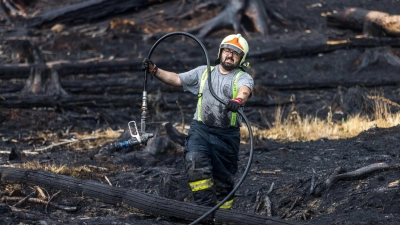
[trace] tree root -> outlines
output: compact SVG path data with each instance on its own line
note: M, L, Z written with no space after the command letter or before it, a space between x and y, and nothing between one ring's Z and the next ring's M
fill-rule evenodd
M268 28L269 18L265 9L264 2L262 1L250 1L234 0L230 0L226 5L222 12L217 16L210 20L198 26L188 30L188 32L193 33L198 33L197 37L203 38L212 32L219 29L226 28L232 28L237 33L243 31L242 26L241 28L242 19L246 16L252 21L254 30L265 36L268 32Z

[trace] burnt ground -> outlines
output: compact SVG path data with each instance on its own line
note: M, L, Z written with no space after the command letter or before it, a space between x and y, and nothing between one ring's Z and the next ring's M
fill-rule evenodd
M177 89L169 87L156 80L149 80L149 101L148 130L158 134L147 146L118 152L98 154L104 144L113 140L82 141L77 143L60 145L36 154L28 154L37 149L109 129L124 130L130 120L140 121L141 102L132 101L130 105L89 103L33 107L13 107L2 104L0 114L0 135L1 165L5 167L19 166L23 161L36 162L43 166L63 166L79 170L60 170L63 174L137 190L181 201L191 201L182 166L181 146L167 138L161 124L169 122L175 125L188 124L194 112L196 98ZM233 209L238 211L253 212L255 204L261 202L255 213L266 215L265 197L273 184L272 192L268 194L272 204L272 216L282 218L290 222L302 222L308 224L397 224L400 218L399 171L395 169L381 169L353 179L340 180L318 194L310 194L312 182L320 186L339 166L349 172L377 163L397 164L399 160L399 126L385 129L377 127L364 132L353 138L331 141L329 137L307 142L281 142L268 139L256 139L252 166L245 180L239 189ZM325 118L336 103L339 94L355 103L353 108L347 108L346 113L368 113L355 99L365 92L373 95L374 91L394 102L399 102L399 90L396 79L398 68L382 60L355 73L355 67L358 57L383 48L355 48L334 51L316 55L306 55L269 60L248 55L252 66L249 72L255 79L256 87L245 113L253 126L264 129L274 120L277 104L290 109L293 105L301 116L311 115ZM185 19L176 18L193 7L194 1L170 1L84 25L68 25L61 34L46 28L32 29L30 34L42 38L39 43L48 61L71 59L132 57L142 59L160 35L177 30L184 30L216 15L220 7L212 8ZM77 206L78 210L70 212L41 204L28 202L0 215L2 224L184 224L191 222L150 215L135 209L112 205L64 191L46 189L49 196L56 194L51 201L62 205ZM269 36L265 37L250 31L247 35L251 50L260 51L271 45L294 42L300 39L323 35L334 37L351 37L361 34L356 31L327 27L325 18L321 14L348 6L353 6L395 14L400 2L392 0L379 1L371 0L350 2L342 0L321 2L322 6L310 7L315 1L269 1L268 7L279 12L289 20L291 24L283 25L271 19ZM141 95L142 73L138 64L136 71L112 74L63 76L60 83L68 93L74 96L88 95L109 98L122 95L130 97ZM153 58L155 62L164 60L163 68L179 72L205 63L201 51L196 44L185 38L174 38L158 46ZM17 203L5 197L24 197L32 192L32 186L21 184L0 184L2 201L11 206ZM24 79L2 79L1 84L1 101L8 101L4 96L18 92L23 86ZM219 41L231 30L220 30L203 40L212 59L216 55ZM250 148L248 140L243 138L240 154L240 163L237 180L242 176L248 162ZM27 13L41 13L61 6L45 1L38 1L27 9ZM1 63L14 63L7 45L3 43ZM22 159L11 154L12 149L23 150L27 154ZM118 88L113 81L132 83L132 87ZM16 28L2 19L0 25L4 28ZM78 86L76 81L82 84L96 81L100 85ZM291 96L296 98L295 104L289 101ZM110 82L108 86L101 86L102 82ZM336 114L340 121L344 114ZM80 1L62 1L71 4ZM110 27L113 20L118 26ZM124 19L135 23L123 23Z

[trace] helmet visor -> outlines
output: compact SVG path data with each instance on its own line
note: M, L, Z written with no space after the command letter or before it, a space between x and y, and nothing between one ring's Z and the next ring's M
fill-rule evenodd
M221 44L220 48L221 47L222 48L227 48L231 49L235 51L240 55L242 56L243 55L243 51L239 48L233 45L229 44Z

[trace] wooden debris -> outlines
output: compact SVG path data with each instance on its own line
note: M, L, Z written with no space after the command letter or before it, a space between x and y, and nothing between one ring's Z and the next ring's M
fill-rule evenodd
M313 167L312 169L312 175L310 189L310 195L312 195L314 193L315 189L315 181L316 171Z
M265 202L267 214L267 216L271 217L272 215L272 203L269 197L267 196L269 195L265 196L265 200L264 200Z
M395 164L379 163L375 163L358 169L354 171L343 173L343 169L339 167L335 170L335 171L324 183L328 188L335 184L337 182L341 180L353 178L358 178L366 175L373 172L388 169L398 169L400 168L400 164Z
M354 171L348 172L344 172L345 170L341 167L337 167L329 177L321 184L319 184L314 194L314 195L319 196L320 196L323 191L330 188L336 183L339 181L343 180L360 178L365 176L370 173L382 170L387 170L398 169L400 168L400 164L396 163L397 164L389 164L385 163L381 162L383 163L376 163L363 167L360 168Z
M62 191L58 191L49 198L46 204L45 211L47 213L48 213L47 210L49 204L52 204L53 208L55 205L54 203L51 203L51 200ZM69 207L61 207L58 205L55 206L58 208L60 208L66 210L64 209L68 208L68 210L72 209ZM77 207L73 207L74 209L75 212L77 209Z
M138 59L122 58L110 60L106 59L91 58L90 59L75 61L63 60L44 63L34 63L26 64L28 63L12 64L4 64L0 65L0 78L26 78L29 74L32 69L44 69L56 71L60 75L80 74L103 73L107 73L129 71L137 71L140 69L138 65L141 65L141 61Z
M33 191L33 192L26 196L27 197L22 198L16 203L12 206L17 207L21 205L26 202L29 198L35 194L36 194L36 191Z
M27 19L25 22L27 27L32 27L51 26L58 23L66 25L67 24L87 23L96 20L105 16L110 16L115 15L136 7L143 7L148 6L152 4L157 3L156 1L140 0L131 1L129 0L88 0L72 5L67 6L51 11L46 12L35 17Z
M302 199L301 197L296 197L293 202L290 208L287 210L286 211L281 217L282 219L286 218L289 214L295 207L297 205L298 201Z
M255 202L253 206L253 213L256 213L258 210L262 202L260 201L261 197L261 190L258 190L256 195L256 199Z
M377 11L361 9L362 8L347 8L342 10L338 11L327 16L328 25L338 27L345 28L349 28L362 31L365 36L372 36L376 37L383 36L400 36L400 15L389 15L388 13Z
M53 144L52 145L41 148L40 148L33 150L37 152L41 152L54 148L52 147L62 146L60 145L70 144L82 141L93 140L99 139L102 137L87 137L85 138L78 139L74 139L67 141L61 142Z
M119 188L89 180L84 180L63 175L59 175L48 172L36 170L0 168L1 178L1 183L5 184L18 183L23 183L31 185L40 185L44 187L55 189L64 190L100 200L109 204L121 204L141 210L147 213L163 216L179 218L187 220L195 220L210 210L210 207L201 206L192 203L182 202L170 199L166 199L158 196L136 191L132 189ZM233 210L217 210L214 214L213 218L209 217L205 218L203 222L223 222L231 224L243 224L243 221L250 225L267 224L273 225L286 224L296 224L298 223L283 220L278 218L267 217Z
M33 203L45 204L46 206L46 211L47 209L47 205L49 205L54 208L63 210L67 212L73 212L79 209L78 207L74 206L68 206L62 205L52 202L46 201L36 198L30 198L25 201ZM10 197L4 196L0 199L2 202L9 201L20 201L24 199L21 197Z

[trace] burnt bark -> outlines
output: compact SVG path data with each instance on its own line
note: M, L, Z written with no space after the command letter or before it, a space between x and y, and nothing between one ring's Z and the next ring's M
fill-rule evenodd
M337 167L327 179L322 183L318 186L315 192L315 195L319 196L324 191L330 188L335 184L340 181L343 180L355 179L364 177L369 174L373 172L385 170L391 170L398 169L400 168L400 164L396 163L395 164L381 163L374 163L360 168L356 170L348 172L346 172L344 168L340 167Z
M38 68L31 67L29 72L29 76L26 82L24 87L21 91L21 94L25 95L36 94L42 94L54 96L67 95L67 93L61 86L59 80L59 76L56 70L47 71L42 68L36 67ZM32 63L44 64L45 60L38 46L32 43L28 40L9 40L8 43L13 52L13 58L17 58L22 62L33 64Z
M138 95L139 96L103 96L99 95L91 96L71 96L71 95L59 97L48 96L44 95L26 96L21 97L17 95L2 95L2 98L0 102L0 106L5 107L17 107L21 108L40 107L50 107L54 106L67 107L81 106L100 107L110 107L131 106L135 106L135 102L139 106L141 102L142 97Z
M270 41L263 46L265 46L263 50L249 52L248 58L267 60L279 59L285 57L297 57L311 55L315 55L321 53L331 52L340 49L344 49L366 47L372 47L385 46L400 47L400 39L396 38L384 37L367 38L363 37L340 39L341 38L335 39L329 38L324 36L314 35L313 37L303 36L295 37L293 41Z
M122 204L126 206L138 209L150 214L164 216L186 220L194 220L203 215L211 209L210 207L201 206L190 203L168 199L146 193L140 192L130 189L116 187L88 180L84 180L63 175L59 175L48 172L38 170L34 170L10 168L0 168L1 178L2 184L22 183L32 185L38 185L54 189L62 190L97 199L106 203L115 205ZM268 217L232 210L216 210L213 218L208 217L203 220L210 222L214 221L219 222L223 222L231 224L243 224L243 220L248 224L299 224L272 217Z
M51 11L46 12L40 15L26 20L25 22L27 27L32 27L51 26L57 23L66 24L78 24L87 23L110 16L125 12L131 9L138 7L144 7L158 2L159 1L137 0L133 1L129 0L91 0L87 1L64 7Z
M42 95L28 96L21 96L13 94L4 94L0 96L0 106L3 107L11 108L15 107L20 108L43 107L58 107L67 108L79 106L84 106L97 108L108 107L136 107L140 109L143 95L72 95L58 97ZM169 103L155 96L155 100L152 100L152 105L149 107L161 108L167 110L178 110L174 101ZM186 104L183 108L193 108L196 103L196 96L192 95L182 95L175 93L172 99L179 99Z
M327 37L311 37L295 37L296 41L270 41L264 45L264 50L252 51L248 57L254 60L270 60L279 59L285 57L298 57L308 55L312 55L329 52L340 49L344 49L360 47L374 47L383 46L400 47L400 39L387 37L363 38L331 39ZM32 63L6 64L0 65L0 79L21 78L26 78L32 69L51 70L55 70L60 76L74 74L85 74L108 73L130 71L141 71L141 59L119 58L110 60L106 59L88 59L75 61L67 60L63 60L44 63ZM161 68L167 68L173 65L190 65L194 59L181 59L176 60L170 59L157 61L157 65ZM174 69L178 71L185 67Z
M359 8L347 8L327 16L327 22L330 27L331 26L343 28L348 28L356 30L361 31L367 36L400 36L400 15L390 15L386 13L378 11L367 10Z
M44 63L31 63L9 64L0 65L0 76L2 79L19 78L26 78L28 73L33 69L48 70L52 70L57 71L59 75L82 74L111 73L115 72L134 71L139 71L140 69L141 61L138 59L121 58L119 59L110 60L94 59L89 59L77 61L63 60Z

